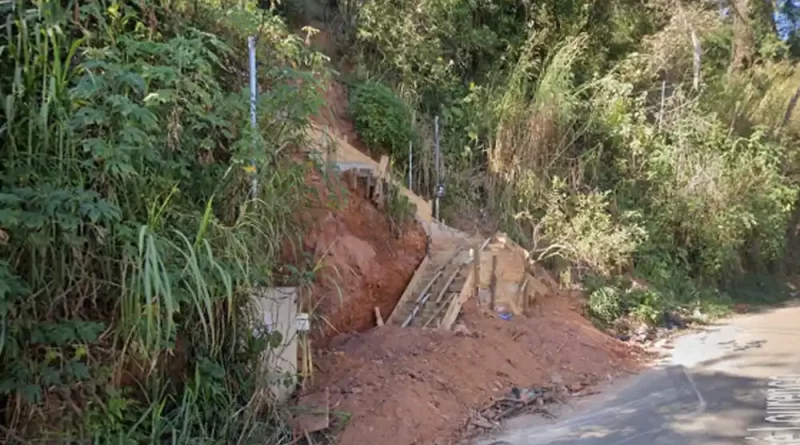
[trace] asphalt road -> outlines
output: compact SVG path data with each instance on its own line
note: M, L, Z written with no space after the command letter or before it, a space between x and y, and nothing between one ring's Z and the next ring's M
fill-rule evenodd
M675 445L800 444L800 306L795 305L744 316L739 316L703 331L678 338L669 354L653 368L633 378L617 383L591 399L577 400L560 409L557 420L549 421L533 416L514 419L497 435L477 441L475 445L489 445L501 440L511 445ZM767 412L768 388L779 391L770 393L771 410L777 394L787 396L778 400L794 402L775 410L790 414L775 418L775 412ZM787 376L797 376L796 381Z

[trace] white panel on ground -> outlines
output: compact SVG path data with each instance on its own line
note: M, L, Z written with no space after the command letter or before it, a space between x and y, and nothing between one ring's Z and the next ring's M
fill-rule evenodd
M279 347L267 349L262 360L262 373L264 380L262 389L269 389L268 394L265 390L263 395L268 395L280 402L287 401L296 387L297 379L297 333L296 328L297 306L297 288L272 288L268 289L258 289L252 297L254 309L255 328L259 335L268 335L277 331L282 335Z

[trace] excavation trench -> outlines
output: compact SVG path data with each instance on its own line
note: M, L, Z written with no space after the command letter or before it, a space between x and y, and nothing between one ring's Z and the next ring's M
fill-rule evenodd
M316 269L314 282L302 298L314 321L312 333L316 345L323 346L333 337L339 334L366 331L376 325L375 307L385 318L390 315L426 252L426 236L420 224L413 220L400 224L395 223L366 196L365 183L361 181L353 182L346 172L334 187L340 190L336 197L327 196L328 201L321 201L316 208L309 209L306 216L314 221L308 224L311 228L302 243L307 258L312 258ZM321 175L314 174L310 182L321 187ZM331 199L337 204L328 205Z

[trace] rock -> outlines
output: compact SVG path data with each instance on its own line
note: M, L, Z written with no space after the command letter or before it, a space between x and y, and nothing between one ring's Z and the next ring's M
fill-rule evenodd
M330 395L327 387L324 391L303 396L298 399L298 406L303 409L289 420L294 433L311 433L324 430L330 427L330 418L329 414L330 408Z
M665 311L663 316L664 322L665 327L670 330L675 328L682 329L686 329L686 323L678 312Z
M551 382L554 393L558 395L564 394L567 390L567 386L565 385L562 377L558 374L554 374L551 378Z
M635 340L640 343L644 343L652 339L654 333L650 326L644 323L643 323L637 327L632 337Z
M698 321L702 323L706 323L709 319L708 315L702 312L701 312L699 308L696 308L693 312L693 318Z
M750 309L749 305L741 303L733 305L733 310L735 313L742 314L747 313L751 310Z
M453 330L455 334L456 335L469 337L473 337L474 336L472 332L462 323L458 323L454 328Z
M569 392L576 393L582 390L585 386L586 385L582 382L578 382L568 385Z
M486 429L493 429L494 425L483 417L481 415L470 420L470 423L475 426Z

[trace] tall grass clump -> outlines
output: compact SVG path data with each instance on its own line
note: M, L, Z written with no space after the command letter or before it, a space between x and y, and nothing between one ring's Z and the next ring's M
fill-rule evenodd
M289 161L288 152L302 140L308 118L320 101L313 84L323 74L320 56L310 51L271 12L258 10L254 3L215 5L204 2L113 1L45 2L18 1L9 9L0 38L0 95L3 99L0 162L0 400L3 442L45 440L108 443L278 443L285 431L275 426L272 403L259 395L260 355L277 342L255 334L248 306L252 288L272 284L284 243L297 233L292 213L308 197L303 166ZM269 61L258 77L264 87L258 103L258 135L249 128L249 100L246 94L246 35L260 32L259 59ZM258 180L258 195L249 196L250 182Z

